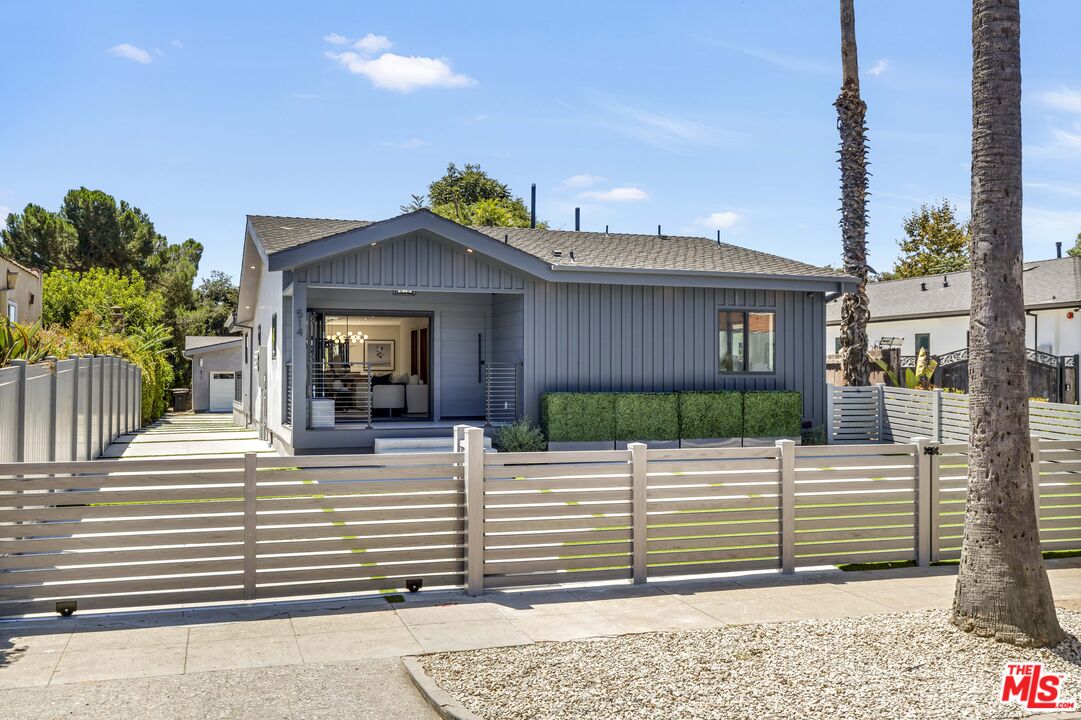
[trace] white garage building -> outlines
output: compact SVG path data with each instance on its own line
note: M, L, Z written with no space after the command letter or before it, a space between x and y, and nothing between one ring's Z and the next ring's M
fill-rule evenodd
M192 409L197 412L231 412L237 382L240 377L243 364L243 339L238 336L186 336L184 357L192 361Z

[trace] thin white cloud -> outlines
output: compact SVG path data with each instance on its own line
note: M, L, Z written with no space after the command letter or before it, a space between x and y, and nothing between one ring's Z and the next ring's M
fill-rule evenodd
M1046 106L1055 109L1077 114L1081 114L1081 91L1063 87L1058 90L1045 92L1038 95L1038 99Z
M446 61L436 58L413 56L404 56L392 53L385 53L374 59L368 58L351 51L338 53L327 52L326 57L337 62L350 72L367 77L372 83L374 87L404 93L408 93L420 88L437 87L459 88L475 85L477 80L463 74L455 73Z
M799 73L812 74L825 74L833 71L832 67L821 62L801 57L778 52L764 48L749 47L718 41L702 36L694 36L699 41L754 58L778 68Z
M380 142L380 146L389 148L400 149L415 149L429 145L426 140L414 137L401 142L389 141Z
M173 40L172 42L171 40L171 45L175 48L179 49L183 49L184 45L180 40Z
M1057 194L1081 198L1081 185L1071 185L1067 184L1042 181L1024 181L1024 187L1037 190L1041 190Z
M578 189L590 187L604 181L604 177L588 174L579 174L568 177L561 182L563 187L573 189Z
M339 45L345 45L350 43L349 38L337 33L331 33L323 37L324 41L330 44Z
M605 202L635 202L647 200L650 197L648 193L636 187L616 187L608 190L600 191L588 191L579 193L578 198L588 199Z
M879 59L873 67L865 72L870 76L879 77L888 69L890 64L887 59Z
M1026 247L1046 247L1048 251L1035 253L1032 258L1042 258L1049 257L1055 241L1062 241L1068 245L1076 238L1081 225L1081 211L1063 210L1052 210L1025 206L1023 221L1023 231Z
M735 211L722 211L712 213L705 217L695 219L696 224L707 229L715 230L720 229L730 229L743 220L743 215Z
M392 47L392 42L385 36L369 33L354 43L353 47L368 55L373 55L388 50Z
M134 61L143 64L149 64L153 61L150 53L143 49L127 43L123 43L109 48L106 52L115 56Z
M691 148L706 145L715 145L736 139L733 134L694 120L670 114L656 113L610 102L602 105L614 118L600 120L598 124L604 127L658 148L676 152L689 152Z

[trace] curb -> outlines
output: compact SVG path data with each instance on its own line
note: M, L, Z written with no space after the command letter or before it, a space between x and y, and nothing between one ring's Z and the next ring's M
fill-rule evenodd
M484 720L477 715L468 710L455 699L439 687L431 677L426 672L416 656L401 657L402 663L411 680L420 693L432 708L445 720Z

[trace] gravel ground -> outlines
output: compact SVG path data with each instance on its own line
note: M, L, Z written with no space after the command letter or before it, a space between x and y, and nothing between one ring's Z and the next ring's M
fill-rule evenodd
M946 610L866 617L736 626L706 630L639 634L614 638L430 655L421 659L427 671L443 689L486 720L601 718L607 720L766 719L953 719L1026 717L1027 710L998 703L1002 671L1006 661L1041 661L1052 670L1067 673L1060 698L1081 700L1081 641L1081 614L1059 610L1059 619L1071 637L1052 650L1019 649L969 635L950 626Z

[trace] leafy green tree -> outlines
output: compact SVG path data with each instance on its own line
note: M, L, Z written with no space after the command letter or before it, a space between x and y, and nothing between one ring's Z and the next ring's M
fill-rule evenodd
M181 315L177 321L184 335L198 335L221 336L229 334L228 321L238 302L238 289L228 274L218 271L212 271L209 278L204 279L194 292L194 307Z
M77 235L74 226L57 213L51 212L36 204L28 204L22 213L10 213L6 219L6 227L0 231L0 252L20 263L32 268L48 271L56 267L71 267L78 258Z
M161 292L148 288L143 278L136 272L126 275L117 270L98 267L83 272L63 269L50 272L43 278L42 324L69 327L84 311L90 311L104 323L105 329L119 332L124 329L150 328L161 323L165 312L165 299ZM114 319L114 310L118 306L120 317Z
M483 225L509 227L528 227L530 223L529 209L521 198L514 196L507 185L491 177L476 164L467 164L460 170L454 163L450 163L444 176L429 184L427 203L434 213L465 225ZM425 207L425 197L413 195L409 204L401 206L402 212L408 212ZM542 227L547 227L542 223L537 224Z
M895 264L891 272L883 275L883 279L899 279L968 269L970 262L970 242L968 222L957 219L957 210L948 200L944 199L936 204L925 204L907 216L903 224L905 238L898 241L902 254Z
M117 203L113 197L102 191L82 187L68 191L62 203L61 213L74 227L77 233L79 257L76 269L86 269L93 267L124 269L129 266L129 255L121 237Z
M1081 257L1081 233L1080 231L1076 237L1074 245L1067 250L1067 255L1071 257Z

